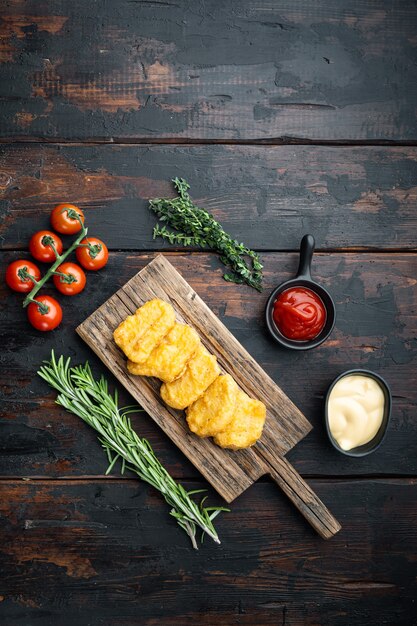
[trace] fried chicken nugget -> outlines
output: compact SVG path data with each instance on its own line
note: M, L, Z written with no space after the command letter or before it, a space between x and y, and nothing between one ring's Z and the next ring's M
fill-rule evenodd
M186 414L187 423L191 431L201 437L208 437L213 436L222 431L227 427L233 416L235 410L237 397L239 389L235 381L229 374L219 375L198 400L188 407Z
M188 362L196 351L200 344L200 339L197 333L194 329L187 325L176 323L173 327L152 352L147 360L142 363L135 363L129 360L127 364L128 371L133 375L152 376L159 378L166 383L172 382L182 374Z
M128 316L116 329L113 334L114 339L116 343L130 360L136 363L142 363L147 360L151 353L175 324L175 312L171 305L164 301L159 299L154 299L147 302L136 311L135 315Z
M220 372L216 356L210 354L204 346L200 345L193 357L189 360L184 372L181 377L170 383L165 383L161 386L160 393L162 398L167 405L176 409L184 409L198 399L215 379L219 376Z
M245 393L238 389L236 408L231 421L225 430L217 434L214 438L214 442L221 447L235 450L252 446L261 436L266 417L266 406L261 402L251 398Z

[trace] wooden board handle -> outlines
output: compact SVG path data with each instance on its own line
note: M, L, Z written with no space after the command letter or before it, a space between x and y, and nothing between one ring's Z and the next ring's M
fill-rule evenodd
M268 464L268 471L273 479L280 487L307 520L322 537L328 539L337 533L342 527L326 507L289 462L284 458L280 457L279 459L274 459L274 467Z

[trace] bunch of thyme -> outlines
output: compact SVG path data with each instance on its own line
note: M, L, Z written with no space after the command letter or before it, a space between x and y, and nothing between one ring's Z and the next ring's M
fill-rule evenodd
M197 207L192 201L188 193L189 185L184 179L174 178L173 182L178 194L177 198L169 199L150 199L150 207L157 215L161 222L165 222L174 232L167 229L165 225L156 225L153 232L154 240L158 235L173 245L198 247L213 250L218 253L223 264L230 268L231 272L223 274L223 278L227 281L240 284L245 283L259 291L262 291L262 265L258 254L232 238L214 218L211 214L204 209Z
M197 526L217 543L221 543L212 521L220 512L229 510L223 507L204 507L205 498L198 504L193 500L192 495L206 491L202 490L187 491L173 479L156 457L148 441L138 436L131 426L129 414L143 411L138 406L119 408L117 389L112 395L109 391L107 382L102 376L98 381L93 377L89 364L70 367L70 358L64 360L63 355L57 360L52 350L50 361L44 361L37 374L58 392L56 403L78 416L97 431L100 443L108 455L109 465L106 474L110 473L119 458L121 462L121 474L127 469L135 473L144 481L150 484L161 493L165 500L172 508L170 513L190 537L193 547L197 549L196 532Z

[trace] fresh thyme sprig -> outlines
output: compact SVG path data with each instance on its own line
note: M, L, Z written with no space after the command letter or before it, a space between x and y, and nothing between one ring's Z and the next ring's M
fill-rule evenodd
M159 219L175 231L168 230L165 225L156 225L153 232L153 238L160 236L173 245L190 246L211 249L218 253L223 264L229 267L231 271L223 276L225 280L239 284L245 283L258 290L262 291L262 265L258 254L232 238L214 218L211 214L204 209L197 207L192 201L188 193L189 185L184 179L174 178L173 182L178 194L177 198L169 199L150 199L150 207L157 215Z
M122 475L126 469L135 473L144 481L150 484L161 493L165 500L172 508L170 513L190 537L193 547L197 549L196 531L198 526L216 542L221 543L212 521L220 512L229 510L223 507L204 507L205 498L198 504L190 497L205 490L187 491L173 479L156 457L148 441L138 436L131 426L129 415L143 410L136 406L119 408L117 389L112 395L109 391L107 382L103 376L97 381L93 376L88 362L83 365L70 367L70 358L64 360L63 355L57 360L52 350L50 361L44 361L37 374L58 392L56 403L78 416L98 432L99 440L107 454L109 461L109 466L106 474L110 473L119 458L122 464L121 469Z

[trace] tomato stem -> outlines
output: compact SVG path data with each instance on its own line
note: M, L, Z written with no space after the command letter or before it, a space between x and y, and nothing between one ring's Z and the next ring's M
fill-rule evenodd
M80 243L78 247L87 247L89 250L90 257L94 260L101 251L103 247L101 244L92 244L88 241L88 237L87 239L87 243Z
M91 259L95 259L102 249L102 245L100 244L90 244L89 242L88 246Z
M31 297L29 303L31 302L36 304L41 315L44 315L48 313L50 307L46 304L39 301ZM30 295L29 293L26 299L27 299L31 296Z
M82 228L83 226L83 222L78 212L73 209L63 208L61 212L62 213L66 212L68 218L74 220L78 220Z
M54 270L53 274L61 277L60 283L61 282L67 284L71 284L75 282L78 282L75 276L70 273L66 273L55 271Z
M79 245L82 239L86 237L88 230L84 225L80 218L79 220L82 227L80 233L76 239L68 249L60 255L57 254L55 262L50 267L40 281L36 282L35 286L23 301L23 307L27 307L29 303L34 301L34 297L43 286L56 271L59 266ZM78 217L78 213L74 212ZM42 303L38 303L39 306Z
M44 246L48 246L51 247L54 253L56 258L58 258L59 255L55 246L55 244L53 239L50 235L46 235L42 238L41 242Z
M39 281L36 280L28 271L28 270L26 266L20 269L19 269L17 273L20 279L25 282L30 281L37 285Z

